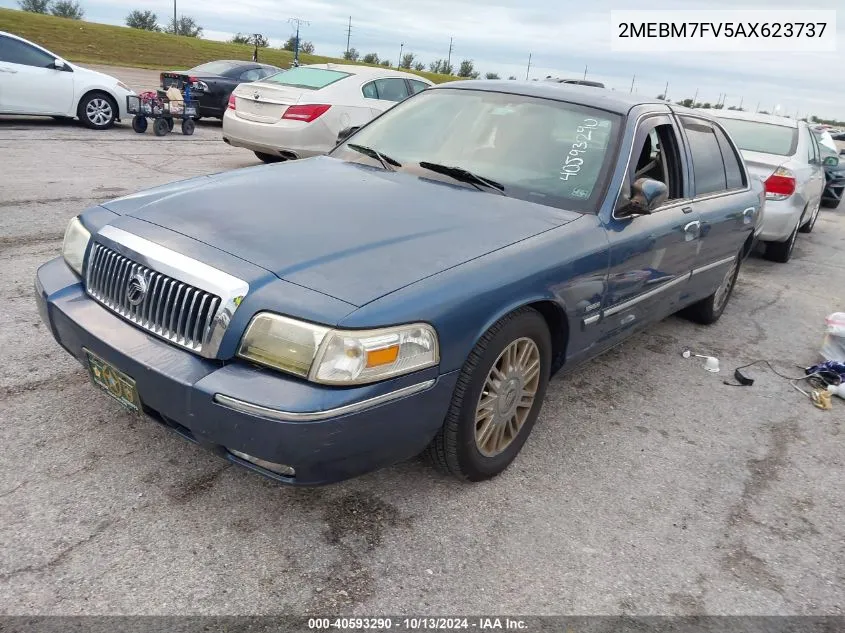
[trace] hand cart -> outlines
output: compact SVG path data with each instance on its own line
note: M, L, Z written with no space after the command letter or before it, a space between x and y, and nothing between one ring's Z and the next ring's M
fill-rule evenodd
M190 98L190 92L186 89L181 100L170 99L163 90L145 92L138 95L130 95L126 97L128 114L133 115L132 124L133 130L140 134L147 131L149 118L153 121L153 130L156 136L164 136L173 131L175 125L174 120L181 119L181 130L183 135L192 135L195 129L195 119L197 115L197 101Z

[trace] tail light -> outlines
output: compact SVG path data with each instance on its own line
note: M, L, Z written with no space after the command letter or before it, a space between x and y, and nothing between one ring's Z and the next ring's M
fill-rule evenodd
M236 98L234 94L231 94L228 100L228 109L235 110L236 110Z
M325 113L332 106L324 104L314 104L310 105L297 105L288 107L281 119L297 120L308 123L313 121Z
M779 200L786 199L794 193L796 188L796 181L793 172L780 166L765 182L765 186L766 198L772 200Z

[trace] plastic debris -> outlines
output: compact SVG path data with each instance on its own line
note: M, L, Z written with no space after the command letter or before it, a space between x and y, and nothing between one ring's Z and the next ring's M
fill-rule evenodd
M837 361L841 363L845 363L845 312L838 312L829 315L825 320L826 327L826 331L820 352L820 355L828 361Z
M682 354L683 358L687 358L696 357L705 359L705 369L712 373L718 373L720 370L719 362L718 358L711 356L696 354L686 349Z

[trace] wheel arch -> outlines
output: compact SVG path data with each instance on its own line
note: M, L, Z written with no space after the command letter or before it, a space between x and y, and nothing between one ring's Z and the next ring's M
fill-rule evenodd
M564 304L557 298L546 296L538 296L527 298L504 305L491 316L474 335L471 350L490 328L506 316L523 308L531 308L538 312L544 319L549 329L552 343L552 365L551 370L552 376L564 366L569 341L570 331L569 321Z

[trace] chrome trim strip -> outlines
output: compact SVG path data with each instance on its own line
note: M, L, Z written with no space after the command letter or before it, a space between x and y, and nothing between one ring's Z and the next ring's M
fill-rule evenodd
M251 403L218 393L214 395L213 401L217 404L242 413L279 421L302 422L317 421L357 412L404 397L419 393L428 389L434 385L436 380L432 379L427 381L408 386L397 390L358 402L327 410L304 412L290 412Z
M595 314L587 318L583 319L583 324L586 326L591 325L599 321L601 317L601 316L600 312L599 314Z
M733 262L736 258L736 256L730 256L701 267L692 270L692 275L693 275L708 271L723 265Z
M221 297L222 300L208 326L199 355L208 358L216 357L224 334L240 302L249 292L249 283L204 263L162 246L146 239L108 224L96 234L95 238L105 238L101 243L135 262L178 281ZM170 341L174 333L176 310L168 316L170 320L168 335L143 328ZM174 289L172 283L167 295Z
M623 311L670 288L687 281L691 278L691 273L685 273L684 275L667 282L660 286L637 296L623 303L617 304L604 311L604 316L608 317Z

